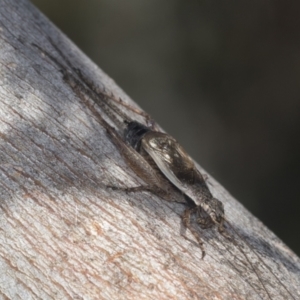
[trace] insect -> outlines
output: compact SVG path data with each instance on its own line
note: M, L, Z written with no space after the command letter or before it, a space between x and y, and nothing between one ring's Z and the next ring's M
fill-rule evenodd
M38 46L34 45L59 66L65 81L73 90L97 118L99 122L105 129L110 139L115 145L130 168L144 181L145 185L126 189L127 192L147 190L156 194L168 201L174 201L184 203L187 207L182 216L183 224L189 229L196 239L202 252L202 259L205 255L205 249L197 230L191 224L192 216L196 216L196 221L203 229L215 226L222 235L233 243L243 254L246 260L255 274L269 299L271 298L264 280L260 277L259 273L237 241L227 231L227 225L241 238L225 217L224 207L221 201L213 197L204 178L195 165L193 161L185 151L174 138L167 134L159 131L158 127L147 114L131 106L96 86L85 77L79 69L74 68L61 51L50 41L52 45L68 65L63 64L50 54ZM131 118L128 114L119 109L120 105L143 118L143 123ZM258 255L253 251L257 258L276 279L280 283L278 279ZM114 127L103 117L98 108L117 126ZM248 247L252 249L250 245L245 241ZM223 227L226 222L226 231ZM284 286L283 289L289 293Z
M193 161L180 144L172 137L165 133L153 131L149 128L135 121L131 121L127 126L125 133L125 141L145 157L149 157L148 161L152 159L155 164L168 180L188 198L193 202L191 208L186 209L183 215L183 221L186 227L190 229L196 238L202 250L202 259L205 254L202 241L190 225L190 217L192 213L196 213L197 221L202 227L207 228L215 224L223 235L224 229L223 224L225 219L224 214L224 208L222 202L213 197L202 175L196 167Z

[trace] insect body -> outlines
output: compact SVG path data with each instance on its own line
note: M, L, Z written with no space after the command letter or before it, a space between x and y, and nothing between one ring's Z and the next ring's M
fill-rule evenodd
M126 142L130 144L133 148L144 156L147 155L153 160L159 169L169 181L193 202L192 208L187 210L183 219L186 226L189 227L190 219L190 214L194 212L197 214L197 222L206 228L216 224L221 232L223 232L224 214L224 208L222 202L213 197L207 186L203 177L196 167L193 161L176 140L169 135L161 132L152 131L151 129L135 121L128 123L127 127L124 134ZM204 258L205 252L200 239L197 234L196 237L201 246ZM196 231L192 230L193 234Z

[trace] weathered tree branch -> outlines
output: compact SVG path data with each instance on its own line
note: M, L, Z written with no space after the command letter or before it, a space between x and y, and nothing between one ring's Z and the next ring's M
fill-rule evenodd
M38 45L57 56L48 38L51 38L74 64L97 83L121 98L130 101L126 95L96 66L89 60L38 11L27 0L2 0L0 8L0 256L0 299L300 299L300 260L279 239L229 195L227 191L211 178L208 183L214 195L224 203L227 217L234 228L227 228L238 240L239 246L232 244L214 230L197 228L203 237L207 253L206 259L201 260L201 252L189 231L183 229L180 217L185 208L183 204L167 202L148 192L129 194L108 189L106 185L138 186L141 180L129 169L97 120L63 80L59 68L32 44Z

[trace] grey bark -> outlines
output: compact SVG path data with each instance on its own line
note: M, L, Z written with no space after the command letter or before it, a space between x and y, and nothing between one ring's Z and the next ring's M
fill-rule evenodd
M126 186L137 186L142 183L127 166L99 123L64 81L58 67L32 45L36 44L57 56L49 41L49 36L74 64L97 83L126 101L131 101L118 87L35 8L26 0L2 0L0 7L0 233L0 299L300 299L300 259L258 220L242 207L226 190L210 177L208 181L213 195L224 203L227 217L234 227L234 231L228 228L239 242L239 246L232 244L214 230L199 230L204 241L207 254L204 260L193 236L182 227L180 216L185 208L183 204L165 201L148 192L129 194L109 189L105 185Z

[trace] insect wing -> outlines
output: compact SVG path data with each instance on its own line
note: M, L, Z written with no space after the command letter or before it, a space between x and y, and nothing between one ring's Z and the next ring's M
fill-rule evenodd
M198 196L203 189L207 190L207 187L202 176L196 168L191 158L178 143L177 141L170 136L164 133L151 131L144 136L142 140L142 146L155 162L164 175L179 189L185 194L189 196L196 204L201 204Z

